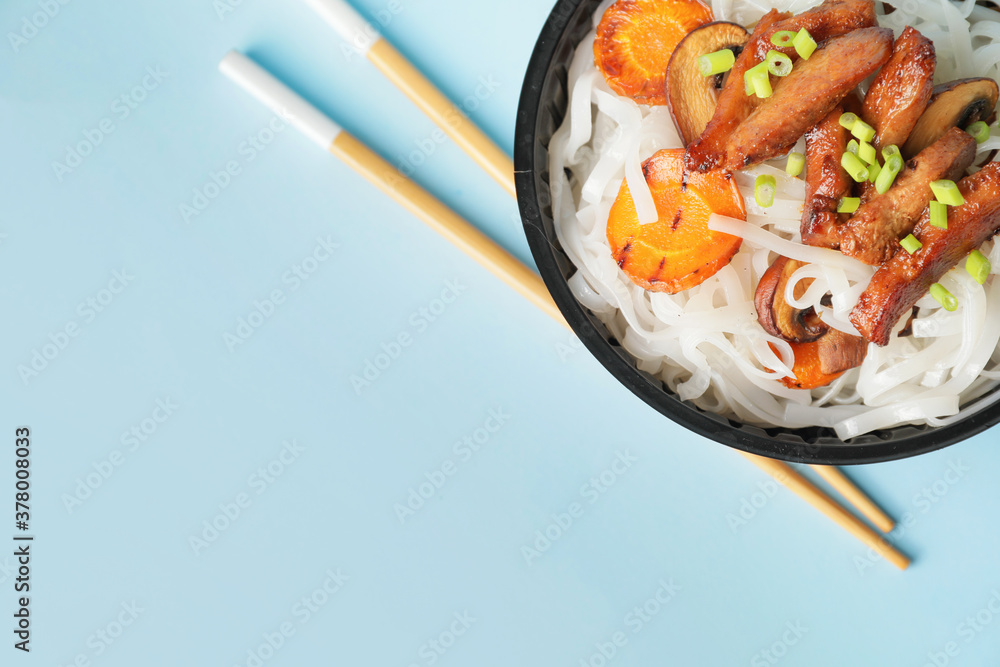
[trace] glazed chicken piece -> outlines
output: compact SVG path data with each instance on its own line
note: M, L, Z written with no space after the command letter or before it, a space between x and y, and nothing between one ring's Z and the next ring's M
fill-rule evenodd
M843 253L870 265L878 265L890 259L900 247L899 239L910 233L933 196L929 183L941 179L958 180L972 163L976 153L976 142L968 133L957 128L953 128L940 139L907 163L891 188L884 194L880 195L873 191L870 197L847 222L839 227L840 248Z
M892 331L901 318L906 315L931 286L969 254L1000 231L1000 163L992 162L975 174L960 181L958 185L966 203L958 207L949 207L948 228L942 229L931 225L929 210L925 210L913 233L923 245L911 255L905 251L897 253L877 271L851 314L851 321L865 338L881 346L888 344Z
M779 48L770 43L771 37L778 31L797 32L804 27L818 43L859 29L876 25L874 3L870 0L827 0L820 5L801 14L794 16L772 10L761 19L730 72L729 79L720 94L715 113L701 137L690 145L686 159L686 168L695 171L708 171L716 168L724 158L725 143L730 133L748 117L763 100L745 93L743 79L746 71L764 61L769 50L778 50L796 61L798 57L793 47Z
M840 199L850 194L852 181L840 163L850 137L849 133L838 121L845 110L841 104L822 121L806 133L806 192L801 225L801 235L803 244L838 249L840 242L837 227L840 220L837 210Z
M877 131L873 143L878 149L892 144L902 148L930 101L934 89L933 80L936 63L936 55L933 43L912 27L907 27L894 44L892 56L876 77L866 95L861 117Z
M807 60L798 60L791 74L778 82L771 97L765 99L749 117L734 130L726 140L724 157L718 163L718 168L733 171L757 164L787 151L811 128L826 117L854 88L886 62L891 54L893 32L885 28L864 28L829 41Z

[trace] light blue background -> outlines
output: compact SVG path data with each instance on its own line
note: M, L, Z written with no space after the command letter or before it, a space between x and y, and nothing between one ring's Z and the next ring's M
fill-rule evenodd
M299 1L246 0L220 16L210 0L153 3L74 0L15 53L7 37L0 48L3 134L0 296L4 305L0 478L0 536L12 534L14 428L26 424L33 431L33 642L30 656L12 649L12 560L0 558L2 665L128 665L247 665L249 652L287 621L296 630L265 665L430 665L601 665L598 644L625 633L609 665L774 665L758 652L776 643L781 665L923 665L953 641L958 655L937 655L938 665L1000 665L1000 613L977 631L964 624L1000 592L1000 454L996 431L920 459L850 470L861 485L908 525L894 536L916 562L905 574L868 558L864 547L734 453L674 426L625 391L560 328L291 128L249 162L239 146L266 127L272 115L216 72L217 61L231 48L242 48L395 163L431 137L434 127L364 59L347 60L334 33ZM473 94L482 76L500 85L469 115L509 150L521 79L549 3L536 1L400 0L384 33L455 100ZM436 147L414 178L522 259L529 259L512 200L449 142ZM231 352L223 338L276 288L286 300L249 340ZM233 159L242 170L201 214L185 223L178 209ZM52 165L106 117L116 127L74 171L59 181ZM350 379L402 332L414 339L372 384L356 394ZM208 547L197 554L188 541L242 492L252 502ZM17 370L72 321L80 330L37 377L23 381ZM454 472L416 514L401 522L394 507L451 460ZM328 236L340 248L296 291L281 278ZM576 501L583 514L530 565L521 551ZM492 408L510 418L467 462L452 446L484 424ZM350 580L304 623L294 607L339 569ZM117 450L122 464L82 503L67 509L66 497ZM159 398L180 406L133 452L121 436L153 415ZM169 74L125 119L113 102L141 83L149 66ZM663 580L681 588L637 634L627 615L656 594ZM305 448L263 492L252 474L279 455L287 439ZM450 280L468 288L426 330L410 315L432 305ZM92 322L83 302L100 297L117 269L134 278ZM581 488L612 465L619 453L636 459L601 496ZM428 645L466 611L476 621L442 656ZM16 32L37 4L11 0L0 7L0 28ZM110 646L95 638L133 601L143 610ZM369 18L391 6L379 0L356 1Z

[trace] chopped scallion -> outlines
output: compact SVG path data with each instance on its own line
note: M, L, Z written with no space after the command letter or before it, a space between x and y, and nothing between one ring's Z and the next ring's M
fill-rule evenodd
M859 154L860 146L857 140L853 139L848 142L846 148L847 152L849 152L857 156Z
M761 98L767 98L771 96L773 92L770 82L768 66L766 61L750 69L745 74L745 86L747 90L747 94L754 94Z
M862 140L859 146L858 156L861 160L870 165L877 162L877 150L871 145Z
M776 179L773 175L760 175L755 179L754 193L755 199L758 205L765 208L771 207L774 202L777 184Z
M958 306L958 299L953 295L944 287L939 283L933 283L930 288L930 295L941 304L944 309L950 312L957 310Z
M840 125L849 131L853 130L854 125L860 120L856 114L848 112L841 115L839 119Z
M883 158L887 163L893 155L900 157L900 160L902 157L901 152L898 146L894 145L890 145L883 148L882 151Z
M949 206L961 206L965 204L965 200L954 181L944 179L931 182L930 185L932 191L938 201Z
M785 48L793 46L793 41L797 33L790 31L778 31L772 35L770 40L772 45L781 48Z
M892 186L903 165L901 156L891 155L887 160L876 180L875 185L878 194L885 194Z
M990 138L990 133L989 126L984 121L978 121L966 128L966 132L973 136L978 144L984 143L986 141Z
M900 241L900 245L911 255L918 251L922 247L922 243L912 234L909 234Z
M877 179L881 172L882 167L877 160L869 167L868 181L873 184L877 181Z
M733 66L735 62L735 56L732 50L726 49L700 56L698 60L700 74L706 77L723 73L730 70Z
M788 156L785 170L788 175L793 177L797 177L803 172L805 165L805 156L801 153L795 152L791 152Z
M969 256L966 263L966 270L972 276L974 280L981 285L985 283L990 274L992 269L991 264L987 258L978 250L974 250Z
M799 56L804 59L808 59L814 53L818 46L816 42L804 27L796 34L792 44Z
M852 134L862 142L871 142L874 138L876 133L874 128L870 125L862 120L859 119L851 129Z
M860 206L860 198L850 197L844 197L839 200L837 211L839 213L853 213L857 211Z
M948 217L947 206L937 201L932 200L929 204L930 214L930 224L935 227L943 229L948 229Z
M791 73L793 66L790 57L778 51L772 50L768 52L765 62L766 62L769 73L776 76L783 77Z
M868 166L861 161L856 155L850 152L845 152L842 157L841 161L841 165L856 182L860 183L867 180L869 173Z

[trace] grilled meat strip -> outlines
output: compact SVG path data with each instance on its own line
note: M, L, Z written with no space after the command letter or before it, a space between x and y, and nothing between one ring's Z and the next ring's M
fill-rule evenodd
M900 247L898 239L910 233L933 196L929 183L941 179L958 180L973 161L976 151L976 142L968 133L957 128L953 128L940 139L907 163L893 185L885 194L879 195L873 191L870 197L849 220L838 228L841 252L870 265L878 265L890 259Z
M907 27L895 42L892 56L876 77L865 96L862 118L877 130L873 143L878 148L893 145L902 147L930 101L934 87L933 80L936 64L936 53L933 43L912 27Z
M971 252L1000 231L1000 163L992 162L975 174L960 181L958 186L965 200L965 205L949 208L948 229L931 226L929 210L925 210L913 233L923 245L914 254L899 252L879 268L851 314L850 320L865 338L881 346L888 344L892 330L903 316L910 312L915 303L948 271L955 266Z
M840 161L849 140L849 132L838 122L844 111L844 106L839 106L806 134L806 193L801 226L801 235L803 244L837 249L840 243L837 226L840 221L837 210L840 199L850 193L852 180L841 166Z

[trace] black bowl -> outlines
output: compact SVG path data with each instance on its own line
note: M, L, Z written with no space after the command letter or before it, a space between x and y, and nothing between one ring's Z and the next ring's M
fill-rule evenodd
M673 421L701 435L733 448L768 457L802 463L838 465L872 463L900 459L937 450L975 435L1000 422L1000 401L952 425L937 428L904 426L878 431L843 441L831 429L818 427L801 429L761 428L736 422L702 410L678 398L661 381L637 369L635 360L625 351L603 323L577 301L566 283L576 270L555 236L548 178L548 143L563 120L567 104L567 72L577 46L592 28L592 16L601 0L559 0L542 30L527 70L518 111L514 155L518 201L526 236L539 271L560 310L581 341L615 378L640 398Z

